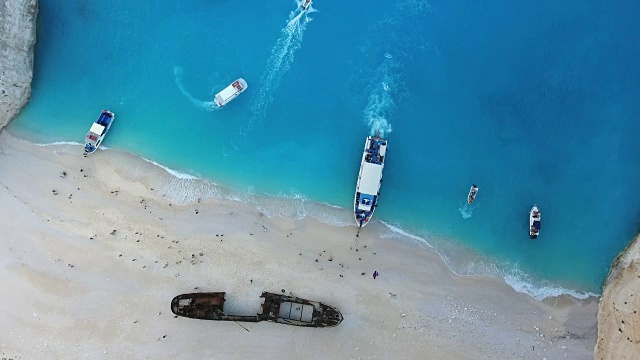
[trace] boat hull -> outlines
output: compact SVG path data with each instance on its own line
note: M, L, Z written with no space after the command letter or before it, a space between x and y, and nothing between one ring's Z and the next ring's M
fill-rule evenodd
M342 315L337 309L322 303L274 293L263 292L261 296L263 300L261 307L261 312L254 316L228 315L224 313L225 292L211 292L209 293L191 293L179 295L173 298L171 305L171 310L175 315L194 319L205 320L252 322L268 321L288 325L308 327L334 327L341 323L343 319Z
M243 78L239 78L220 92L216 94L214 98L214 102L219 108L223 107L233 100L237 97L248 88L248 84Z
M108 110L103 110L97 121L93 123L92 127L87 134L85 138L84 153L86 155L94 153L98 149L102 143L107 134L115 119L114 113ZM96 133L100 131L100 134Z
M367 225L370 221L377 207L379 198L387 146L387 140L378 136L370 136L366 139L354 197L354 218L357 225L361 228Z
M541 214L539 209L536 204L530 211L530 223L529 234L531 239L535 239L539 236L541 221Z
M468 204L472 204L475 200L476 197L479 190L477 186L475 185L473 185L470 190L468 196Z

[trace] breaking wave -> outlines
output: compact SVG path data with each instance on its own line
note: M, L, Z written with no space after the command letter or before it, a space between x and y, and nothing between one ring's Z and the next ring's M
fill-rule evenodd
M62 145L66 145L83 146L81 143L72 141L57 141L59 142L45 143L36 143L35 145L43 147L50 146Z
M546 280L536 280L532 278L518 269L517 265L481 259L475 253L471 260L461 264L455 264L453 258L436 246L434 241L430 242L423 237L411 233L397 226L381 221L380 222L385 225L390 232L380 235L384 238L393 238L401 240L411 240L416 241L418 245L425 246L434 250L441 258L451 272L459 276L483 276L500 279L504 281L517 292L525 294L539 301L549 298L556 297L563 295L569 295L578 299L585 299L600 296L596 293L571 290L554 284Z
M170 174L179 179L186 180L192 180L199 179L198 177L188 174L179 172L168 167L151 160L141 157L145 161L161 168Z

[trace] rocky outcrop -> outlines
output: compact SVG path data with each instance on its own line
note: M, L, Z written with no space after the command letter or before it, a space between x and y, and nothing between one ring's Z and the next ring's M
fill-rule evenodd
M31 94L31 83L33 75L33 69L34 47L36 39L36 21L38 9L37 0L0 0L0 129L12 120L28 101Z
M598 337L595 349L595 359L640 359L640 234L634 240L615 260L605 283L599 305L598 318Z

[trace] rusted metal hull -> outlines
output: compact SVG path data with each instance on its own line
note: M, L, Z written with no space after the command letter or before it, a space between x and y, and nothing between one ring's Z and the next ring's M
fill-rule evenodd
M210 293L192 293L179 295L172 300L171 307L172 312L176 315L195 319L208 320L254 322L267 321L290 325L308 327L332 327L342 323L343 317L338 310L325 304L296 297L264 292L260 295L263 300L260 313L255 316L246 316L228 315L224 313L225 292L212 292Z

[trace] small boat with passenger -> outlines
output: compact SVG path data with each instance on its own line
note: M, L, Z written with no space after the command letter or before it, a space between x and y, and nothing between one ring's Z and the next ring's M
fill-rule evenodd
M311 4L312 0L303 0L302 6L301 6L303 11L308 9Z
M355 220L360 229L366 225L371 219L378 204L378 197L379 197L385 158L386 158L387 140L380 137L379 132L377 136L369 136L366 140L356 187L354 202L354 210Z
M474 202L477 195L479 189L476 184L472 184L471 188L468 195L468 204L472 204Z
M229 315L224 313L225 292L208 292L206 293L192 293L184 294L174 297L171 303L171 310L176 315L195 319L243 322L254 322L267 321L290 325L308 327L332 327L342 323L343 317L337 309L323 303L275 293L263 292L260 298L262 298L261 312L254 316L238 315Z
M234 99L240 94L246 90L248 86L246 82L243 78L239 78L220 92L216 94L214 98L214 102L218 107L222 107Z
M536 239L538 236L540 231L541 221L541 213L537 205L534 205L530 212L530 235L531 239Z
M103 110L101 114L97 120L93 123L90 129L85 138L84 155L90 154L96 151L101 144L103 140L110 128L112 124L115 117L114 113L107 110Z

